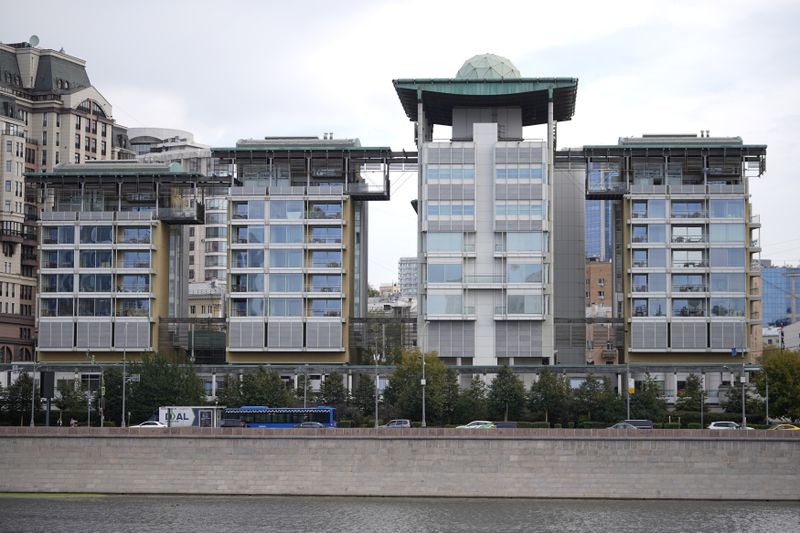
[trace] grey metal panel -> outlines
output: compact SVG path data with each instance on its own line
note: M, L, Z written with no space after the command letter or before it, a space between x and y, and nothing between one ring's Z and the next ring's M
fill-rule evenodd
M342 322L308 322L306 325L306 346L309 348L342 348Z
M746 346L747 329L745 322L711 322L711 348L724 349L730 349L734 347L742 347Z
M543 330L542 323L538 321L495 321L495 348L497 357L543 357L542 340Z
M460 221L429 221L427 230L432 232L441 231L475 231L475 224L474 220Z
M70 348L74 347L73 336L74 338L74 326L73 322L60 322L40 321L39 328L38 348Z
M112 347L112 324L111 320L105 321L94 320L96 321L77 321L77 335L75 347L80 348L90 348L97 349L99 348L108 349Z
M534 231L541 228L541 221L525 220L495 220L495 227L497 231Z
M427 200L471 200L475 198L474 185L450 184L429 184L427 187Z
M303 322L268 322L267 337L268 348L303 348Z
M498 183L496 186L496 200L506 200L510 199L517 200L539 200L543 199L543 188L541 184L508 184Z
M460 322L458 321L431 321L427 327L428 335L428 340L427 351L436 351L440 357L473 357L475 352L475 338L474 323L469 321Z
M704 349L708 346L707 342L707 324L703 321L699 322L672 322L671 327L671 347L678 349Z
M667 348L667 322L633 322L631 325L631 348L638 349Z
M231 321L229 335L230 340L229 343L231 349L240 348L264 348L264 330L265 324L262 322L249 322Z

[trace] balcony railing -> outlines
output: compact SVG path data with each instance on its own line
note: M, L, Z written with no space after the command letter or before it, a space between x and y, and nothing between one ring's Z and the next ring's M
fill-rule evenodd
M501 275L484 275L464 275L463 277L464 283L504 283L505 281L505 276Z
M679 285L673 285L673 292L707 292L707 287L702 284L681 284Z
M708 266L707 262L703 261L678 261L672 263L673 268L702 268Z
M697 244L706 242L705 236L672 236L671 242L676 243Z
M117 287L117 292L134 293L145 293L149 292L149 285L122 285Z
M705 218L708 214L704 211L695 211L693 212L689 212L683 213L679 212L670 214L672 218L681 219L692 219Z
M341 285L311 285L306 288L306 292L332 293L336 293L341 292Z

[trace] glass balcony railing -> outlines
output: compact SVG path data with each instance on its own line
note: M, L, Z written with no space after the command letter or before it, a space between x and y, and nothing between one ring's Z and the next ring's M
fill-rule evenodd
M673 292L707 292L707 287L702 284L681 284L672 286Z
M464 283L505 283L505 276L501 275L464 275L463 277Z

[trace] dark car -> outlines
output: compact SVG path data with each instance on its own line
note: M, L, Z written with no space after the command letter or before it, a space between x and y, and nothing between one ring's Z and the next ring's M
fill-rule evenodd
M634 419L630 419L624 421L624 422L634 426L638 429L653 429L653 422L649 420Z
M220 424L220 427L225 428L240 428L245 427L245 423L238 419L223 419Z
M380 426L386 428L411 428L411 421L408 419L395 419L390 421L387 424Z
M323 428L325 427L322 423L313 421L304 421L294 427L301 428Z

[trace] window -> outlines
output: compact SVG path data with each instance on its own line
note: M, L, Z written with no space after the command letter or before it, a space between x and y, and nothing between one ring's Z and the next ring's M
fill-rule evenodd
M342 310L342 301L338 299L310 299L309 302L310 316L317 317L337 317L341 316Z
M224 239L227 238L227 227L205 227L205 238L220 238Z
M427 252L461 252L464 246L464 233L459 233L429 232L426 234L427 248Z
M703 250L672 250L672 266L675 268L688 268L701 267L705 266L703 258Z
M297 225L270 225L270 243L289 244L297 244L303 242L303 226Z
M237 243L264 243L264 225L259 226L233 226L234 234L233 241Z
M275 298L269 297L269 316L303 316L302 303L302 298Z
M711 292L745 292L745 273L712 273L710 277Z
M80 266L83 268L111 268L112 256L112 250L80 250Z
M462 263L438 264L429 263L427 266L427 279L428 283L460 283L462 280Z
M271 200L269 208L270 210L270 219L283 219L302 220L304 216L303 209L303 200Z
M107 154L107 145L106 141L101 141L101 155L104 156ZM105 129L105 125L104 123L104 127Z
M427 201L427 214L429 218L452 217L474 217L474 202L470 201Z
M42 292L73 292L74 288L74 274L49 274L42 276Z
M263 268L264 264L264 250L260 249L252 249L250 250L237 250L232 252L233 266L237 268Z
M117 288L118 292L149 292L149 276L145 275L120 275L118 279L118 286Z
M502 182L542 182L543 170L541 165L512 167L499 165L496 169L496 180Z
M544 249L543 245L544 241L542 232L510 232L506 234L506 250L509 252L542 252Z
M263 220L265 217L265 202L262 200L251 200L247 201L238 201L232 203L232 219L252 219Z
M538 315L543 313L543 297L540 295L515 295L509 294L507 298L508 303L507 314L536 314Z
M711 315L717 317L741 317L745 316L745 307L746 303L744 298L711 298Z
M112 243L112 226L80 226L80 240L81 244L108 244Z
M705 292L706 289L704 281L704 274L672 274L672 292Z
M495 212L496 218L518 218L543 217L543 201L531 200L529 201L498 201L495 205Z
M6 180L5 183L5 192L9 192L9 194L12 190L12 184L11 180Z
M342 227L313 227L311 230L310 242L314 243L337 244L342 242Z
M463 311L462 297L462 293L452 294L443 294L429 293L427 297L427 313L430 315L461 315Z
M680 202L672 201L672 218L703 218L705 214L703 208L703 202Z
M745 243L745 228L744 224L709 224L709 235L711 243L725 243L730 242L741 243Z
M73 298L42 298L40 312L41 316L49 317L64 316L74 316L73 308L74 304Z
M80 292L111 292L111 274L80 274L79 279Z
M270 268L301 268L303 265L303 251L301 250L272 249L269 254L270 264ZM320 257L316 254L339 253L339 260L341 257L340 252L313 252L311 257ZM320 258L322 265L311 262L313 267L327 266ZM340 261L336 266L340 266Z
M672 242L677 243L693 243L704 242L703 227L701 226L672 226L671 230L672 232Z
M711 248L709 251L709 262L711 267L744 267L745 263L745 250L742 248Z
M666 299L662 298L637 298L632 300L632 313L634 317L662 317L666 316Z
M130 251L124 251L120 253L121 265L124 268L150 268L150 257L148 252Z
M446 165L427 165L426 170L426 178L428 182L436 183L443 182L474 182L475 176L475 170L473 166Z
M258 273L250 273L248 274L231 274L231 280L232 284L231 289L232 292L263 292L265 287L264 280L264 274Z
M196 307L195 305L191 305L190 308L190 314L195 315L196 313Z
M124 298L122 299L118 299L120 312L119 316L127 317L138 316L144 317L145 316L149 316L150 303L149 299Z
M542 264L538 263L511 263L507 265L507 270L506 274L508 283L540 283L543 281L542 276Z
M342 262L342 255L341 251L313 251L311 254L311 268L341 268Z
M81 298L78 300L79 304L79 308L78 312L79 316L111 316L111 298Z
M310 278L310 288L311 292L341 292L342 279L341 275L312 275Z
M744 200L712 199L709 202L709 216L712 218L744 218Z
M269 286L271 292L303 292L303 274L271 274L269 277Z
M339 203L313 203L309 205L308 219L340 219L342 216L342 205Z
M672 303L672 313L674 317L701 317L705 316L705 299L695 299L673 298Z

